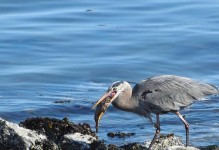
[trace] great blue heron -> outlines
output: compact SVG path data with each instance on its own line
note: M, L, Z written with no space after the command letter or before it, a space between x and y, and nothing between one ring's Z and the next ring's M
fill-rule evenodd
M106 110L110 103L115 107L121 110L135 113L141 116L151 119L151 113L156 114L156 131L149 147L149 150L155 142L160 132L160 126L159 115L171 112L174 113L181 119L185 126L186 134L186 146L188 146L189 138L189 124L185 119L179 112L179 110L187 106L191 105L194 101L199 99L205 96L213 94L218 94L219 92L215 86L195 81L189 78L171 75L163 75L143 80L137 84L132 89L130 84L125 81L118 81L113 83L109 88L102 98L97 101L93 108L97 106L101 106L96 109L95 118L96 124L96 128L98 127L98 123L101 117Z

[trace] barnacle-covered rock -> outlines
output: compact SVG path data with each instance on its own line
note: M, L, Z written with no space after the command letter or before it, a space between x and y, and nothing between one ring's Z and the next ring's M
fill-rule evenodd
M47 139L45 135L39 134L35 131L27 129L20 127L16 124L15 123L11 123L0 118L0 145L1 149L15 149L19 150L30 149L35 149L39 150L43 149L43 144Z
M46 118L30 118L20 123L20 126L16 124L0 119L0 149L6 150L8 149L15 150L78 150L146 150L149 146L150 142L140 143L129 143L125 145L121 146L110 144L109 145L105 144L103 140L97 140L96 134L91 130L90 125L86 123L80 124L75 124L71 122L66 118L62 119ZM194 147L185 147L180 138L173 135L172 133L168 135L164 136L161 135L153 146L151 150L199 150ZM116 133L111 133L109 134L115 138L125 137L127 136L132 136L134 133L125 134L121 132ZM201 147L200 149L207 150L205 149L217 150L218 146L211 146L209 147Z

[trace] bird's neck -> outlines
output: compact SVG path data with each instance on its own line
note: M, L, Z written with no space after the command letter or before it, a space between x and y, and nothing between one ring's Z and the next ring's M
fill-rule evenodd
M148 107L141 106L142 104L138 96L139 95L133 95L132 93L132 89L130 85L128 87L127 85L125 89L123 89L123 90L118 96L112 103L112 105L118 109L125 111L127 111L135 113L140 115L144 115L145 117L146 113L144 109ZM143 112L144 114L141 113Z
M133 108L137 106L134 97L132 97L132 91L131 86L128 88L124 89L122 93L120 93L118 97L112 102L112 105L117 108L124 111L129 111L133 112Z
M142 102L138 95L132 95L132 91L129 89L126 90L122 92L124 93L119 94L119 95L112 103L112 105L118 109L125 111L132 112L139 115L149 118L150 122L151 121L150 110L146 104Z
M127 97L123 98L121 96L119 97L112 102L112 105L118 109L125 111L132 111L133 107L133 102L131 97Z

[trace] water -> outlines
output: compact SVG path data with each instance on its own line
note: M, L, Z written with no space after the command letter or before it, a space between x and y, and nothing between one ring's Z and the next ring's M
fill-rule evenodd
M21 2L9 0L2 0L0 8L0 116L10 121L19 122L28 117L44 116L62 118L66 116L76 123L89 122L94 130L94 122L93 118L94 112L91 108L93 104L104 92L113 81L124 80L137 82L148 77L164 74L174 74L189 77L219 86L219 40L219 2L215 0L209 1L182 0L176 1L172 0L166 1L157 0L153 1L112 1L100 0L88 1L74 0L60 1L56 0L50 1L39 0L35 1L24 0ZM147 121L133 114L120 111L111 106L101 121L98 135L108 143L117 144L124 144L130 142L140 142L152 140L154 129ZM191 130L190 138L191 144L197 146L215 144L219 145L219 96L211 96L202 101L196 103L187 109L182 111L190 124ZM174 133L185 140L185 134L184 127L178 118L172 114L161 116L161 125L162 133ZM116 131L137 133L133 137L124 139L112 139L107 137L107 132L116 132ZM58 104L53 102L57 100L70 100L70 103Z

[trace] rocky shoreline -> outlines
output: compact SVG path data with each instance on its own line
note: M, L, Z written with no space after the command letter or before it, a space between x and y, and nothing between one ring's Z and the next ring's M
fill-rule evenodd
M140 143L131 143L120 147L112 144L106 145L104 141L98 138L94 131L91 130L90 125L86 123L80 124L75 124L71 122L66 118L64 118L61 120L53 118L48 118L31 118L27 119L19 124L12 123L0 118L0 149L3 150L144 150L148 148L150 142ZM218 146L199 147L200 148L190 147L185 147L182 143L180 138L173 135L166 136L161 136L153 147L152 149L157 150L195 150L199 149L204 150L218 150L219 148ZM109 133L110 136L120 136L123 138L126 136L131 136L135 133L127 133L129 134L121 133Z

